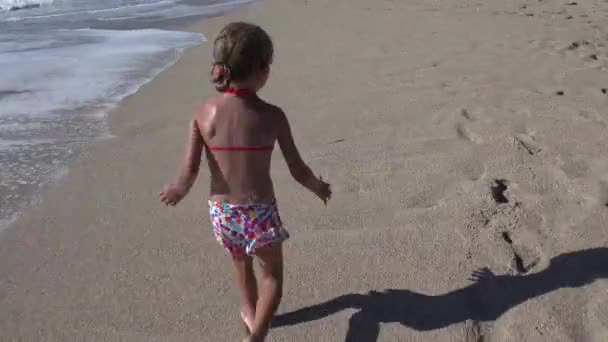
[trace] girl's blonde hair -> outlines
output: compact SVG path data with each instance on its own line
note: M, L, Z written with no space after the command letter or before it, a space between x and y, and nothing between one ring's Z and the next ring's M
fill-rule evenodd
M214 61L212 71L212 81L218 91L223 92L229 88L231 82L239 82L247 80L258 72L267 68L272 63L273 53L273 44L271 38L263 29L256 25L243 22L235 22L229 24L223 28L214 42L213 55Z

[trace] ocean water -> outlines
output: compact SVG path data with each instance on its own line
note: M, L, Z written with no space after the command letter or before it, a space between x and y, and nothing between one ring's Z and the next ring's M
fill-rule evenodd
M122 99L133 93L167 67L176 61L184 49L205 42L205 36L195 33L159 29L166 20L190 16L208 16L222 13L252 2L248 0L209 1L135 0L0 0L0 230L4 228L28 205L33 203L45 185L65 173L67 164L78 152L84 143L111 136L106 125L106 114Z

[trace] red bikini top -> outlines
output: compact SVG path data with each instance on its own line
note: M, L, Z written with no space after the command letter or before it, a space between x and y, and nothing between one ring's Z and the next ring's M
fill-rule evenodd
M267 146L208 146L208 149L212 151L271 151L274 149L274 145L269 145ZM243 96L254 95L255 93L250 90L246 89L231 88L226 89L225 93L234 95L239 96Z

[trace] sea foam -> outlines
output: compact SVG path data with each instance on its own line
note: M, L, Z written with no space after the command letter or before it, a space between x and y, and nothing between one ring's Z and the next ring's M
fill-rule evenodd
M0 0L0 10L13 10L29 8L38 7L42 5L50 4L54 0Z
M23 208L34 200L42 187L56 178L58 172L79 150L83 143L107 135L104 114L125 97L133 93L178 59L183 49L206 41L203 35L195 33L150 29L126 31L86 29L71 30L53 30L12 37L4 35L0 41L0 158L0 229Z

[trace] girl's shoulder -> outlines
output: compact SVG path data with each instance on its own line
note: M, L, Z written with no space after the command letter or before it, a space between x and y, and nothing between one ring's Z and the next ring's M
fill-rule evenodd
M202 130L204 130L210 126L213 120L220 104L217 96L208 99L204 102L198 104L195 109L193 115L193 119Z
M268 102L261 99L260 100L264 108L264 112L265 112L273 116L283 116L284 112L282 108L278 106Z
M195 111L195 115L199 117L208 117L216 112L219 106L221 106L221 102L222 98L219 96L214 96L209 98L205 101L197 105Z

